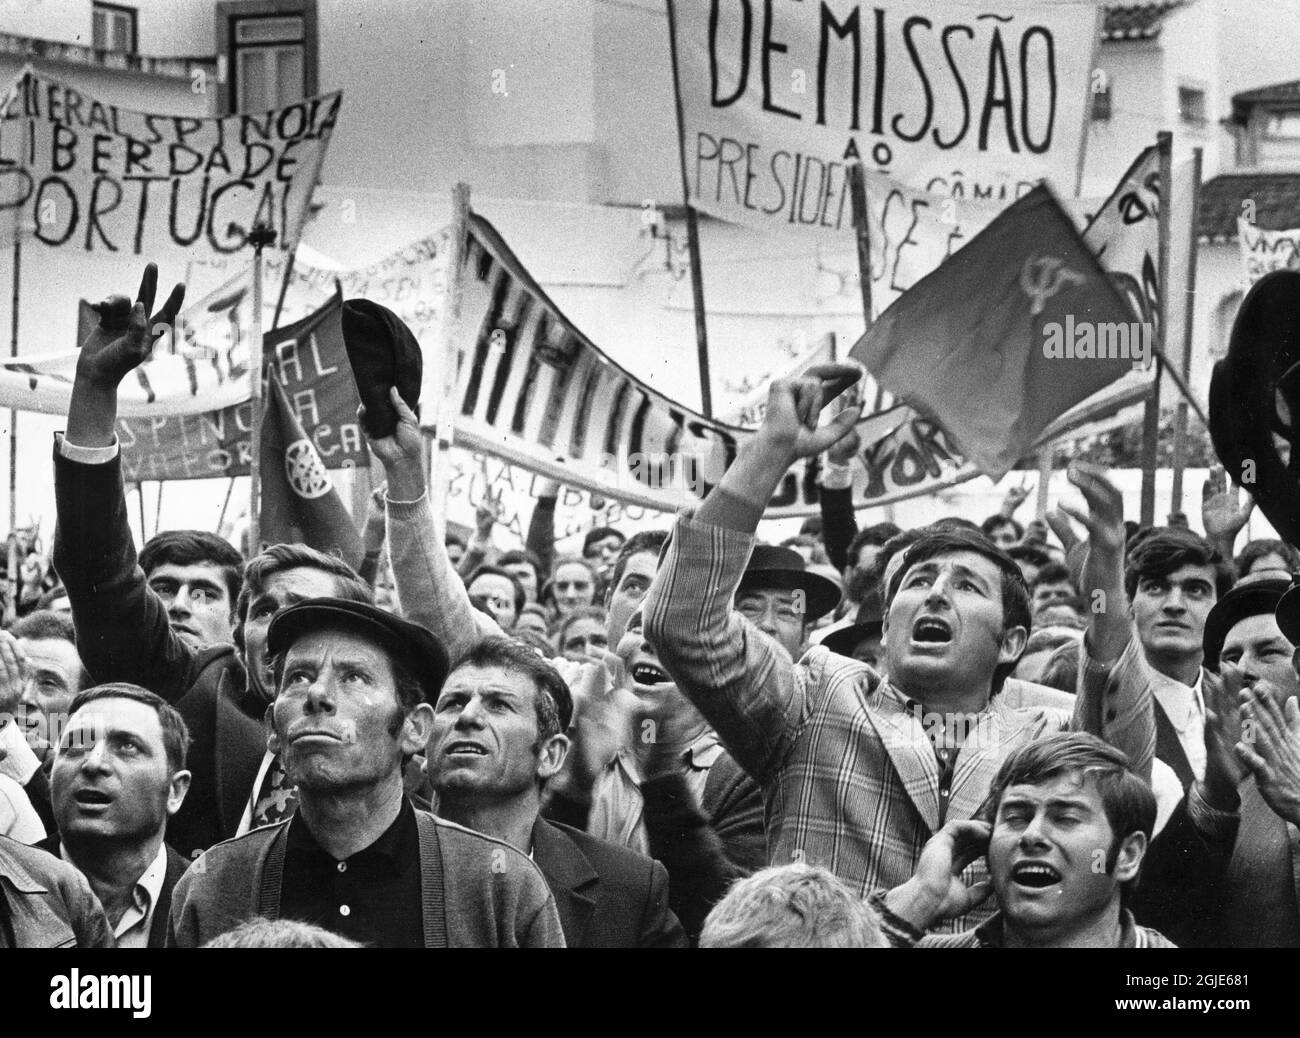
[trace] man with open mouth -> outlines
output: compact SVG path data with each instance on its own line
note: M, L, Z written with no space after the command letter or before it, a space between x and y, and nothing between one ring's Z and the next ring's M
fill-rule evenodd
M1087 733L1062 733L1026 745L1007 758L995 778L981 819L951 822L926 844L913 877L898 887L872 897L891 943L901 947L1136 948L1175 947L1160 932L1137 924L1127 906L1151 838L1156 812L1155 798L1146 782L1129 768L1125 755ZM964 915L992 889L1001 911L980 925L959 934L925 935L938 919ZM987 854L991 879L967 886L961 875L972 858Z
M823 405L862 376L854 366L829 364L772 384L763 423L693 516L679 517L645 604L645 635L656 648L663 667L761 788L765 796L769 863L807 860L827 868L862 894L901 884L912 875L925 842L950 819L971 819L979 808L1001 763L1018 747L1070 726L1092 731L1129 752L1140 775L1148 773L1154 737L1135 690L1100 703L1101 690L1128 638L1127 618L1117 608L1090 616L1091 666L1082 667L1074 714L1047 706L1008 706L997 695L1024 648L1030 623L1028 589L1016 563L976 530L930 528L907 548L883 591L885 675L816 645L795 662L779 643L731 606L755 543L754 530L793 462L819 454L850 433L859 413L855 406L819 426ZM1078 517L1090 529L1092 548L1084 583L1122 601L1123 504L1114 486L1073 473L1090 509ZM957 929L980 922L990 909L942 925Z
M78 868L87 878L105 910L119 948L163 948L174 887L191 862L163 842L168 820L177 813L188 791L191 777L186 767L189 735L179 712L153 693L130 684L108 684L87 689L75 698L57 746L52 775L53 801L57 831L38 845Z
M574 711L569 688L557 670L526 646L504 637L481 640L453 669L436 701L427 758L439 816L506 842L533 858L552 888L568 947L683 947L687 940L668 903L668 877L663 866L639 853L541 817L543 788L562 768L571 743L566 734Z

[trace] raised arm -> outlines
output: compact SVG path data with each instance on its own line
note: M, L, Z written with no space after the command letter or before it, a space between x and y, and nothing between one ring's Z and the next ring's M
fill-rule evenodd
M1071 465L1067 477L1082 493L1089 508L1085 513L1064 505L1060 508L1088 529L1088 552L1081 579L1082 591L1089 610L1089 624L1083 642L1073 728L1091 732L1128 754L1133 769L1149 782L1156 738L1152 692L1127 610L1123 574L1124 530L1122 496L1098 466L1077 462Z
M825 365L811 369L803 378L773 382L764 423L692 518L679 518L657 575L645 599L645 633L669 674L716 731L740 764L762 784L775 769L804 710L803 685L793 661L774 641L732 611L732 599L754 543L754 530L777 486L794 460L818 454L851 430L859 412L857 406L840 413L828 426L817 427L823 403L861 372L848 365Z
M87 670L97 682L124 681L139 684L173 702L186 692L195 675L195 653L171 631L165 606L149 588L138 565L129 527L115 431L118 388L123 378L147 357L156 338L173 322L184 298L184 286L177 285L160 311L148 319L156 291L157 267L148 264L135 305L118 295L99 305L100 323L81 346L71 397L66 433L55 446L55 472L57 519L53 564L67 588L78 635L78 647Z
M390 392L399 421L392 435L369 439L370 448L383 464L387 477L387 530L390 556L399 605L404 616L430 630L446 647L453 667L481 639L505 634L496 622L471 605L466 587L452 565L433 515L426 489L423 442L417 419L395 388Z

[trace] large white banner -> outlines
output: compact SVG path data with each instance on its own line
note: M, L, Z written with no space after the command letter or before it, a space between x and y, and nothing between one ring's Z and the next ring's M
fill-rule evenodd
M1100 34L1100 7L1094 2L1026 3L1014 0L975 3L923 0L784 2L777 0L669 0L688 202L719 218L771 229L786 225L837 230L853 226L846 168L856 160L916 189L1008 203L1048 178L1063 197L1077 194L1095 54Z
M179 263L197 254L228 254L247 248L249 230L260 221L276 231L278 247L285 248L296 242L341 104L341 92L315 97L276 110L215 118L133 111L100 101L65 82L25 69L0 101L0 211L17 211L23 226L33 228L34 241L48 247L147 257L163 266L173 259Z

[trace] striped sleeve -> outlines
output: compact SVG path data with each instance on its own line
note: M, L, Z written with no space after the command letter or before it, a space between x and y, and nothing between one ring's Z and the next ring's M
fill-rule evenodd
M644 602L645 634L679 688L708 720L739 765L765 787L773 782L805 712L805 680L783 648L734 611L731 605L754 543L753 536L680 516L661 559L660 568Z

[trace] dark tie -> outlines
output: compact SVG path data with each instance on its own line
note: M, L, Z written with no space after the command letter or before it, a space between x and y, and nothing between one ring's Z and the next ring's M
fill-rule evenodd
M280 822L292 816L297 806L296 787L287 785L287 776L277 753L273 758L264 778L251 815L250 829L255 829Z

